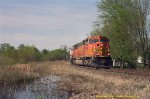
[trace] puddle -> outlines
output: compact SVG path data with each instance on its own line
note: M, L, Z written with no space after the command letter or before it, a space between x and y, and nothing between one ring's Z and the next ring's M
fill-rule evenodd
M0 89L0 99L67 99L69 95L69 93L61 90L58 90L57 86L57 82L59 82L61 80L60 77L56 76L46 76L44 77L40 78L42 79L37 79L33 82L28 84L19 85L11 87L9 86L1 86Z

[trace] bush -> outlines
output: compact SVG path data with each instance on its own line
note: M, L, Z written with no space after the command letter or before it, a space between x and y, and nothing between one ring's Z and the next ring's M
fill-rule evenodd
M9 44L5 43L0 45L0 65L12 65L16 63L25 63L39 61L55 60L62 60L66 59L66 55L68 54L67 49L66 47L62 49L58 49L50 51L45 49L43 51L39 51L35 46L32 46L21 44L17 49Z
M12 65L16 63L17 62L13 59L8 57L0 57L0 66Z
M53 50L49 52L47 57L49 61L50 60L61 60L66 59L67 52L65 50L61 49L55 49L57 50Z

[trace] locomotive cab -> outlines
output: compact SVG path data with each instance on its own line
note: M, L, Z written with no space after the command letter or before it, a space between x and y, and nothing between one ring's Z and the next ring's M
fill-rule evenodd
M110 67L112 64L111 56L110 54L109 39L103 36L92 36L88 38L77 44L73 46L74 48L73 53L72 57L73 55L73 64L87 65L91 66L95 64L97 68L98 67L103 67L110 68Z
M110 52L109 41L106 37L98 37L96 38L89 38L89 50L90 50L92 55L97 56L105 57L110 56Z

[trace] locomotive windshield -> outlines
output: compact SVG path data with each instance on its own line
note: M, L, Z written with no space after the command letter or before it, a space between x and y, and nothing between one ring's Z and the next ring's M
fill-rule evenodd
M100 39L91 39L89 40L89 44L92 44L98 42L109 42L109 40L107 39L101 38L103 39L98 40Z
M100 42L109 42L109 40L107 39L100 39Z
M89 42L89 44L93 44L94 43L99 42L99 39L90 39Z

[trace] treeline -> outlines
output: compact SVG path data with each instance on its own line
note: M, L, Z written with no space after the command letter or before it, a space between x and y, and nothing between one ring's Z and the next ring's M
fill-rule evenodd
M101 33L101 35L103 35L107 36L110 40L110 46L112 58L120 62L122 67L127 64L128 67L131 68L136 68L137 66L137 59L139 56L142 57L143 63L144 68L149 67L150 69L150 64L148 67L148 60L150 60L150 21L148 15L149 17L150 7L150 1L148 0L103 0L97 3L97 7L99 15L96 22L95 23L95 29L90 33L93 35Z
M49 51L51 50L43 49L42 51L38 50L35 46L31 46L22 44L17 48L16 48L13 46L9 44L5 43L6 44L0 44L0 65L10 65L18 63L23 63L42 61L57 60L64 60L66 59L68 54L67 49L67 48L65 45L64 47L59 49L53 50Z

